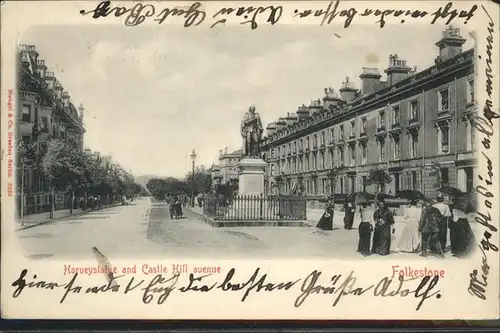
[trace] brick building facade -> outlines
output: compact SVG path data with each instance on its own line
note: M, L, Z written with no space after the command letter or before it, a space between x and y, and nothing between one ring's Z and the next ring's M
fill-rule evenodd
M271 188L277 185L286 193L296 186L301 186L309 196L330 194L331 190L328 174L334 168L342 166L342 170L336 182L334 193L348 193L365 190L372 191L367 185L368 172L373 166L385 169L391 174L391 182L383 191L395 195L399 190L414 189L432 197L436 192L439 183L466 191L473 191L475 162L474 156L475 142L474 128L472 122L476 112L476 104L474 96L474 81L475 73L474 50L463 51L462 46L466 41L460 34L459 29L448 27L435 45L440 49L434 65L422 71L412 68L396 55L389 55L389 66L385 71L388 81L381 81L381 75L378 68L363 68L361 76L361 89L357 89L347 77L338 93L331 88L327 88L323 98L299 107L296 113L290 113L267 126L267 135L262 142L262 148L269 166L265 179Z

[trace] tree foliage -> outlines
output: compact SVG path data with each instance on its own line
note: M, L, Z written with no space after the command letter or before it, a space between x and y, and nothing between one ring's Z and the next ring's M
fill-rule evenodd
M389 184L392 180L392 178L388 171L385 169L374 167L370 169L367 179L367 183L370 185L372 184L376 185L377 191L378 192L384 188L386 184Z
M152 195L158 199L164 199L166 195L189 195L201 193L206 193L210 192L212 182L211 173L203 166L195 168L194 177L192 172L189 172L184 179L178 179L173 177L159 178L153 178L149 180L146 186Z
M142 187L134 182L133 176L118 166L114 165L110 167L102 164L101 160L90 154L76 149L74 145L68 142L57 139L53 139L47 143L47 151L43 156L41 160L41 167L45 177L54 190L72 190L79 194L86 192L93 195L117 194L131 196L139 193L143 191Z

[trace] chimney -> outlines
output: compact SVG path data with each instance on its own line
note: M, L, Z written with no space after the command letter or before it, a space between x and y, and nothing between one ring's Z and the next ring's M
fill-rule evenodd
M228 147L226 146L224 150L224 154L228 154Z
M294 124L298 121L298 117L297 115L292 113L288 113L286 118L285 118L287 126L290 126Z
M220 150L219 151L219 158L222 157L223 153L222 149Z
M397 82L403 80L408 77L409 73L411 72L411 68L406 64L406 60L400 59L397 54L391 55L389 57L389 64L388 68L384 71L387 75L387 82L388 86L391 86Z
M460 35L460 29L450 26L442 32L442 38L435 44L440 50L439 56L436 60L436 62L444 61L449 59L461 53L462 53L462 46L467 40Z
M276 133L277 126L275 122L272 122L268 124L266 128L267 135L270 136L274 134L275 133Z
M44 60L37 60L37 71L40 77L43 79L45 78L47 67Z
M286 127L286 122L284 118L280 117L276 123L277 127L277 131L280 131Z
M50 71L47 71L46 70L44 79L47 85L49 90L54 90L55 84L55 80L54 73Z
M350 79L349 77L346 77L345 81L343 82L342 83L340 91L341 97L344 102L348 103L352 101L356 98L357 92L357 90L354 84Z
M68 92L67 91L63 91L62 94L61 98L62 98L64 106L69 106L70 98L70 96Z
M325 95L323 99L323 108L326 109L340 109L342 101L337 93L338 92L335 92L333 88L329 87L324 89Z
M320 98L316 100L312 100L308 108L309 108L310 113L311 115L321 111L323 108L323 104Z
M370 95L374 93L378 90L379 90L380 84L380 80L381 76L378 68L371 68L363 67L362 69L362 73L359 77L361 78L362 84L362 94L366 96L366 95Z
M84 116L84 108L82 104L81 103L78 109L79 111L79 118L80 122L83 122Z
M305 104L301 104L303 105L299 106L297 113L299 121L305 119L306 119L311 116L311 111Z
M59 82L54 77L55 82L54 87L55 93L56 91L56 96L60 99L62 98L62 94L63 88Z

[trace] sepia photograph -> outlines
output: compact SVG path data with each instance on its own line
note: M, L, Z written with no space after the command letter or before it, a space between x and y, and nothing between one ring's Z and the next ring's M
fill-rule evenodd
M374 2L332 0L311 2L226 2L120 1L2 2L2 193L2 317L12 319L261 320L420 320L493 319L499 316L498 223L499 110L498 67L499 16L491 2L396 1Z
M55 25L30 28L20 39L17 51L17 88L18 108L16 116L17 236L26 256L33 259L84 259L92 255L92 246L116 258L209 257L374 259L451 259L467 257L476 247L475 134L473 120L477 114L474 34L469 30L452 26L391 26L377 31L368 26L358 26L337 34L314 27L286 26L279 30L265 26L254 32L227 26L223 31L189 30L177 26L144 28L132 31L113 26L70 26L63 29Z

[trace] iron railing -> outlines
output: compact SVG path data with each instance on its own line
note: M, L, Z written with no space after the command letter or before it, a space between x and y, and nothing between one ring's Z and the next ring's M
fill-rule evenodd
M306 220L306 201L304 197L297 196L267 195L240 195L229 199L221 197L212 196L205 198L205 202L203 208L203 214L216 220L225 221L281 221L288 220L293 221L302 220Z

